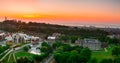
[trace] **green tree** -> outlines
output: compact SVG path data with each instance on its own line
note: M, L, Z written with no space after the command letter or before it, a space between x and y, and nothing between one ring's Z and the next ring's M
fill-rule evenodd
M48 52L48 47L44 46L43 46L40 48L41 52Z
M26 46L22 49L27 52L29 49L29 48L30 47Z
M44 46L48 46L48 43L46 42L44 42L40 45Z
M62 59L63 57L62 63L67 63L67 59L70 55L70 53L69 52L66 52L62 53Z
M115 46L112 51L112 55L113 55L117 56L120 55L120 47L119 46Z
M75 50L74 50L70 52L70 55L67 60L67 63L77 63L77 60L76 62L78 52Z
M60 39L66 42L68 39L69 41L69 37L67 36L61 36Z
M83 63L85 63L89 62L85 59L87 59L84 55L78 54L77 57L76 61L77 59L77 63L81 63L79 62Z
M42 47L40 48L41 52L47 53L51 53L53 51L52 46L51 47L48 43L44 42L42 43Z
M54 53L54 57L57 63L81 63L79 62L83 63L87 63L89 60L91 56L91 52L88 48L84 48L79 46L71 46L68 44L64 44L58 47L56 52Z
M113 63L112 59L104 59L99 63Z
M75 41L79 38L76 36L72 36L71 38L71 42L74 43L75 43Z
M74 46L71 48L79 52L77 53L80 53L83 48L82 46Z
M71 51L72 49L70 45L68 44L64 44L63 47L63 51Z
M84 56L85 58L86 56L86 61L89 61L91 57L91 50L88 48L84 48L81 52L80 54Z
M62 59L62 54L57 52L58 53L54 53L54 57L57 63L62 63L63 57Z
M96 58L92 58L88 63L98 63Z
M53 47L54 49L59 47L60 46L64 45L63 44L62 42L55 42L54 44L53 42Z
M37 62L42 61L46 56L47 58L48 54L42 54L40 55L35 55L35 57L34 57Z
M114 63L120 63L120 56L119 56L114 59Z

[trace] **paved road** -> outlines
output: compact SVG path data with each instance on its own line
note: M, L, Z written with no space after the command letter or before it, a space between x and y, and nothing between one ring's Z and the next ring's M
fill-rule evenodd
M50 63L50 62L53 58L53 53L52 55L48 57L49 58L45 60L44 63Z
M53 58L53 54L55 51L55 49L52 54L52 55L51 55L47 58L46 59L43 63L50 63ZM49 44L52 46L53 44L54 43Z

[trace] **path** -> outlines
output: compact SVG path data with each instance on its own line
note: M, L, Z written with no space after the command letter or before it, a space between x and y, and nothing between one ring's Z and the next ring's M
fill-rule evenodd
M45 63L50 63L50 62L53 58L53 54L49 56L44 62Z
M1 61L10 53L14 50L13 49L11 50L3 56L0 60Z
M26 44L20 47L15 48L15 50L13 50L13 48L3 56L0 60L0 62L9 54L14 51L18 50L26 46L30 45L31 44Z
M108 52L107 48L104 48L105 52Z

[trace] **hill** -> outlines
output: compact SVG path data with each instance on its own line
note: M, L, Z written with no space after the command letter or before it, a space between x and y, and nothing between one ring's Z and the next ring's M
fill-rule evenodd
M50 35L54 33L59 33L70 36L73 36L86 37L84 38L89 37L107 37L105 36L109 33L105 31L98 28L93 29L91 28L86 28L88 29L83 28L73 27L61 25L51 24L42 23L32 22L26 23L21 21L11 20L6 20L2 22L0 22L0 29L5 31L12 32L24 32L29 34L33 34L37 35L38 34L46 36Z

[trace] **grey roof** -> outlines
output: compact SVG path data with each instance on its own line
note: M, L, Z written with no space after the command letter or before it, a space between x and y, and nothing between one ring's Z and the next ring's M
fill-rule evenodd
M84 39L84 41L82 42L87 43L99 43L101 42L95 39Z

